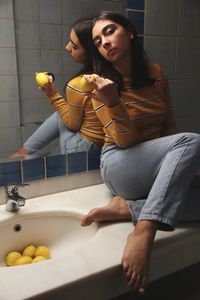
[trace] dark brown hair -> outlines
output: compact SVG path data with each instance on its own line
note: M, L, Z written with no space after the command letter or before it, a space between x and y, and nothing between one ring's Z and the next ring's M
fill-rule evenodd
M149 65L147 56L139 39L135 28L129 19L125 16L121 14L115 12L103 11L98 15L94 18L93 25L94 26L98 20L109 20L114 22L122 26L126 30L132 31L134 35L134 39L131 40L131 53L132 75L132 87L137 89L145 85L149 85L154 83L154 79L150 78L149 70L148 65ZM123 89L123 82L121 74L113 67L112 63L103 58L100 54L97 48L93 45L93 64L94 72L98 74L106 77L112 80L118 84L119 90Z

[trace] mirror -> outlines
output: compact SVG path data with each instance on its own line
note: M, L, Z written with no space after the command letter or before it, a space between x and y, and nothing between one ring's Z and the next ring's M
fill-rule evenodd
M66 52L65 47L66 43L69 39L70 27L80 17L96 13L102 10L102 1L90 2L92 1L60 0L5 0L0 2L0 91L0 157L2 161L8 160L10 155L20 148L23 144L48 117L52 115L54 111L48 102L47 97L40 92L34 80L34 72L45 71L51 72L55 75L56 85L60 93L63 95L63 89L66 83L79 69L80 65L72 60ZM124 5L124 0L120 1L104 1L104 10L116 10L123 13ZM59 153L59 137L47 145L41 151L43 155Z

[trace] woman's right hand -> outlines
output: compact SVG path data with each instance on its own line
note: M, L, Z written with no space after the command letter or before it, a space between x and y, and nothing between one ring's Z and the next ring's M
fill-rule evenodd
M86 80L91 86L95 91L96 92L90 93L84 93L91 98L95 99L101 102L107 106L114 106L120 103L120 99L116 84L114 82L109 79L107 79L96 74L93 74L89 75L84 75L84 77Z
M39 86L38 89L45 93L47 97L51 97L57 93L58 92L55 85L54 80L54 78L50 73L46 72L44 73L48 75L48 83L44 86L43 87ZM39 73L35 73L35 77L37 74Z

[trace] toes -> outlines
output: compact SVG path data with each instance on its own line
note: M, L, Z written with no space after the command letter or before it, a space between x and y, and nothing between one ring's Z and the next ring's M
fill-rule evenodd
M133 289L136 293L141 294L141 295L145 293L145 291L147 284L147 276L144 275L135 271L130 267L126 261L124 261L123 263L122 261L123 267L123 269L124 275L129 287Z
M141 284L140 282L140 287L138 289L138 293L140 294L144 294L146 289L148 280L146 276L145 275L142 279Z
M86 217L82 219L80 223L82 227L83 226L87 226L91 224L92 224L93 221L87 218L87 215Z
M129 265L127 261L124 257L122 257L121 262L124 274L126 276L129 270L130 270Z
M83 226L87 226L91 224L95 221L95 215L97 210L96 209L92 209L85 217L84 216L80 223L82 227Z

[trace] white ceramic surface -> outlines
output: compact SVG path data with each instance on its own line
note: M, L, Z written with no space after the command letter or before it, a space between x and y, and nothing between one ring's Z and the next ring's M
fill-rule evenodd
M29 213L18 215L14 214L12 219L7 221L0 221L0 235L1 239L0 256L0 267L5 266L5 257L9 251L17 251L21 252L25 247L31 244L35 246L45 245L50 248L52 260L53 259L64 256L74 251L75 249L80 248L90 239L94 236L97 230L97 226L94 225L84 228L80 226L80 215L71 211L56 211L48 210L43 212L39 210L33 213Z
M47 261L15 267L0 267L0 300L15 300L30 299L41 300L70 299L80 300L84 299L93 300L107 300L129 291L121 266L121 259L128 234L133 230L132 222L108 222L81 228L79 224L80 218L93 208L106 205L112 197L104 184L101 184L78 189L40 197L28 200L25 206L16 213L10 213L5 210L5 205L0 205L0 247L1 255L13 246L20 247L33 242L43 242L50 246L54 257ZM158 232L154 242L150 265L150 281L154 280L193 264L199 262L200 242L200 223L182 225L172 232ZM27 233L22 234L22 238L14 241L11 231L12 225L19 221L27 229ZM65 232L63 225L69 222ZM70 248L73 243L74 249ZM41 231L40 236L37 230Z

